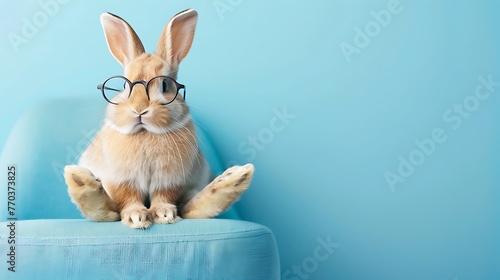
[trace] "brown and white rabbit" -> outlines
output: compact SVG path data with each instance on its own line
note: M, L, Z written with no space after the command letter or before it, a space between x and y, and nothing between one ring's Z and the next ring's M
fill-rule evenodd
M149 88L149 98L142 83L133 86L129 97L123 91L112 99L119 104L107 104L104 125L82 154L78 165L65 166L64 174L70 196L86 218L97 221L113 221L120 220L124 224L134 228L147 228L153 223L173 223L182 218L211 218L226 210L248 188L255 168L250 164L232 167L210 182L211 175L206 162L198 146L193 122L190 116L188 106L179 94L172 103L164 105L165 97L159 84ZM129 24L119 17L109 13L101 14L101 21L108 46L112 54L124 68L124 76L131 81L148 81L154 77L164 75L176 79L179 64L189 51L193 40L198 16L196 10L188 9L177 14L168 22L161 36L155 53L147 55L139 38Z

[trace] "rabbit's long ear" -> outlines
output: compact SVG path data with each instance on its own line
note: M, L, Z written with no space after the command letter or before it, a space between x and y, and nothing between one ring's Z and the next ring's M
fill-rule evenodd
M110 13L103 13L100 18L101 22L110 51L115 58L123 67L135 58L145 52L143 45L141 41L131 26L126 21L119 17Z
M169 21L164 29L159 41L156 52L169 63L172 69L171 70L177 70L178 65L185 57L188 53L191 47L193 41L198 15L196 11L192 9L187 9L177 14Z

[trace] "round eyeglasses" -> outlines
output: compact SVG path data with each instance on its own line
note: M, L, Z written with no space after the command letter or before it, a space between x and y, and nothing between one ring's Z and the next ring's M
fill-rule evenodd
M158 76L154 77L148 81L140 80L134 81L132 82L123 76L113 76L104 81L104 83L97 85L97 89L101 90L105 100L111 104L118 105L121 100L119 96L127 99L130 97L133 87L137 84L142 84L145 88L148 100L150 100L150 92L156 89L162 94L165 100L160 104L167 105L173 102L178 95L180 90L183 89L183 99L185 100L186 89L184 85L180 84L172 78L167 76Z

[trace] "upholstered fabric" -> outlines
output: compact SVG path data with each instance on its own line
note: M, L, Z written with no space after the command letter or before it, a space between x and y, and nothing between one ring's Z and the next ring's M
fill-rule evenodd
M266 228L260 225L243 221L218 219L204 220L184 220L172 225L154 225L147 230L137 230L126 227L119 223L98 223L85 220L52 220L34 220L17 222L16 259L17 257L16 273L9 272L2 259L1 279L185 279L279 279L279 262L273 234ZM0 256L5 259L9 249L5 242L9 229L2 223L0 230L2 241Z

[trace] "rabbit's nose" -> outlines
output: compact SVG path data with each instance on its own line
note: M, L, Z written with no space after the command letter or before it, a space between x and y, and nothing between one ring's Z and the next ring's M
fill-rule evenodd
M148 113L150 111L146 109L144 110L137 110L136 108L132 108L132 112L134 113L140 118L144 115Z
M140 114L145 111L146 111L149 106L149 101L146 92L144 88L139 87L138 89L134 88L134 89L129 99L132 106L134 112L138 114Z

